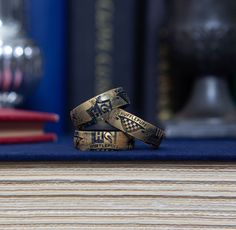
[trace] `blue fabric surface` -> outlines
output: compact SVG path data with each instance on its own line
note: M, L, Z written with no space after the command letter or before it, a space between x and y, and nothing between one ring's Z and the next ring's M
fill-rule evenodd
M157 150L153 149L146 145L140 142L137 142L134 150L126 151L113 151L95 152L86 151L84 152L74 149L72 142L72 137L66 136L65 137L61 137L57 143L24 144L10 145L0 145L0 161L42 161L46 160L49 161L53 160L57 161L80 160L111 161L116 160L114 161L124 160L128 161L133 160L225 160L227 161L236 160L236 139L210 139L206 140L176 139L167 139L162 142L161 147Z

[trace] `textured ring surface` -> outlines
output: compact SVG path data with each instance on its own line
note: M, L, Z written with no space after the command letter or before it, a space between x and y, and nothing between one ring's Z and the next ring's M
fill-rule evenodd
M161 141L164 136L164 130L153 125L132 114L125 111L126 110L120 109L118 108L113 110L106 115L106 117L104 117L106 122L112 126L128 134L129 135L155 147L157 147L160 145Z
M77 129L80 129L89 125L96 124L99 119L103 119L103 115L116 108L123 107L130 104L130 101L128 97L126 92L124 91L122 87L117 87L119 88L112 89L92 98L89 100L81 104L75 108L70 112L72 122Z
M131 137L120 131L84 131L76 130L74 134L74 144L75 148L77 148L83 151L90 150L98 151L111 150L128 150L133 148L134 144L134 139Z

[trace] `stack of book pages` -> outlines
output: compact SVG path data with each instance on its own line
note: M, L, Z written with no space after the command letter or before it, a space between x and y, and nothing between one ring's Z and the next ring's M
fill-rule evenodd
M236 164L224 163L155 163L78 163L0 163L0 229L16 230L21 229L122 229L147 229L180 230L212 229L216 230L229 229L236 230Z

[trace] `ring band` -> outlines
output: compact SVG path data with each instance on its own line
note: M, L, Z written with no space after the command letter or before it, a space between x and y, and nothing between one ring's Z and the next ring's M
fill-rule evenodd
M74 144L75 148L77 148L83 151L90 150L102 151L105 150L128 150L133 148L134 144L134 138L131 137L120 131L82 131L76 130L74 134Z
M70 113L72 122L77 129L80 129L93 124L97 123L98 120L103 118L103 115L114 109L119 107L123 107L130 104L130 101L128 97L126 92L124 91L122 87L117 87L119 88L112 89L92 98L73 109Z
M164 136L164 130L161 129L149 123L134 115L129 113L124 110L118 108L113 110L107 114L104 118L107 123L116 128L126 133L131 136L136 138L144 142L153 146L154 147L159 147L161 141Z

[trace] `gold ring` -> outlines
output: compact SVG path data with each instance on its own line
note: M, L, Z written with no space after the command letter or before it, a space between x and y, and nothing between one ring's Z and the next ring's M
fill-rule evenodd
M111 150L129 150L133 148L134 144L134 138L131 137L124 133L120 131L84 131L76 130L74 134L74 144L75 148L77 148L83 151L90 150L98 151Z
M117 108L108 113L104 118L107 123L116 128L128 134L129 135L155 147L157 147L160 145L161 141L164 136L164 130L153 125L132 114L129 113L122 109Z
M112 89L97 96L92 98L73 109L70 113L72 122L77 129L80 129L85 127L89 125L96 124L99 119L103 120L103 115L116 108L123 107L130 104L130 101L128 97L126 92L124 91L122 87L117 87L119 88Z

